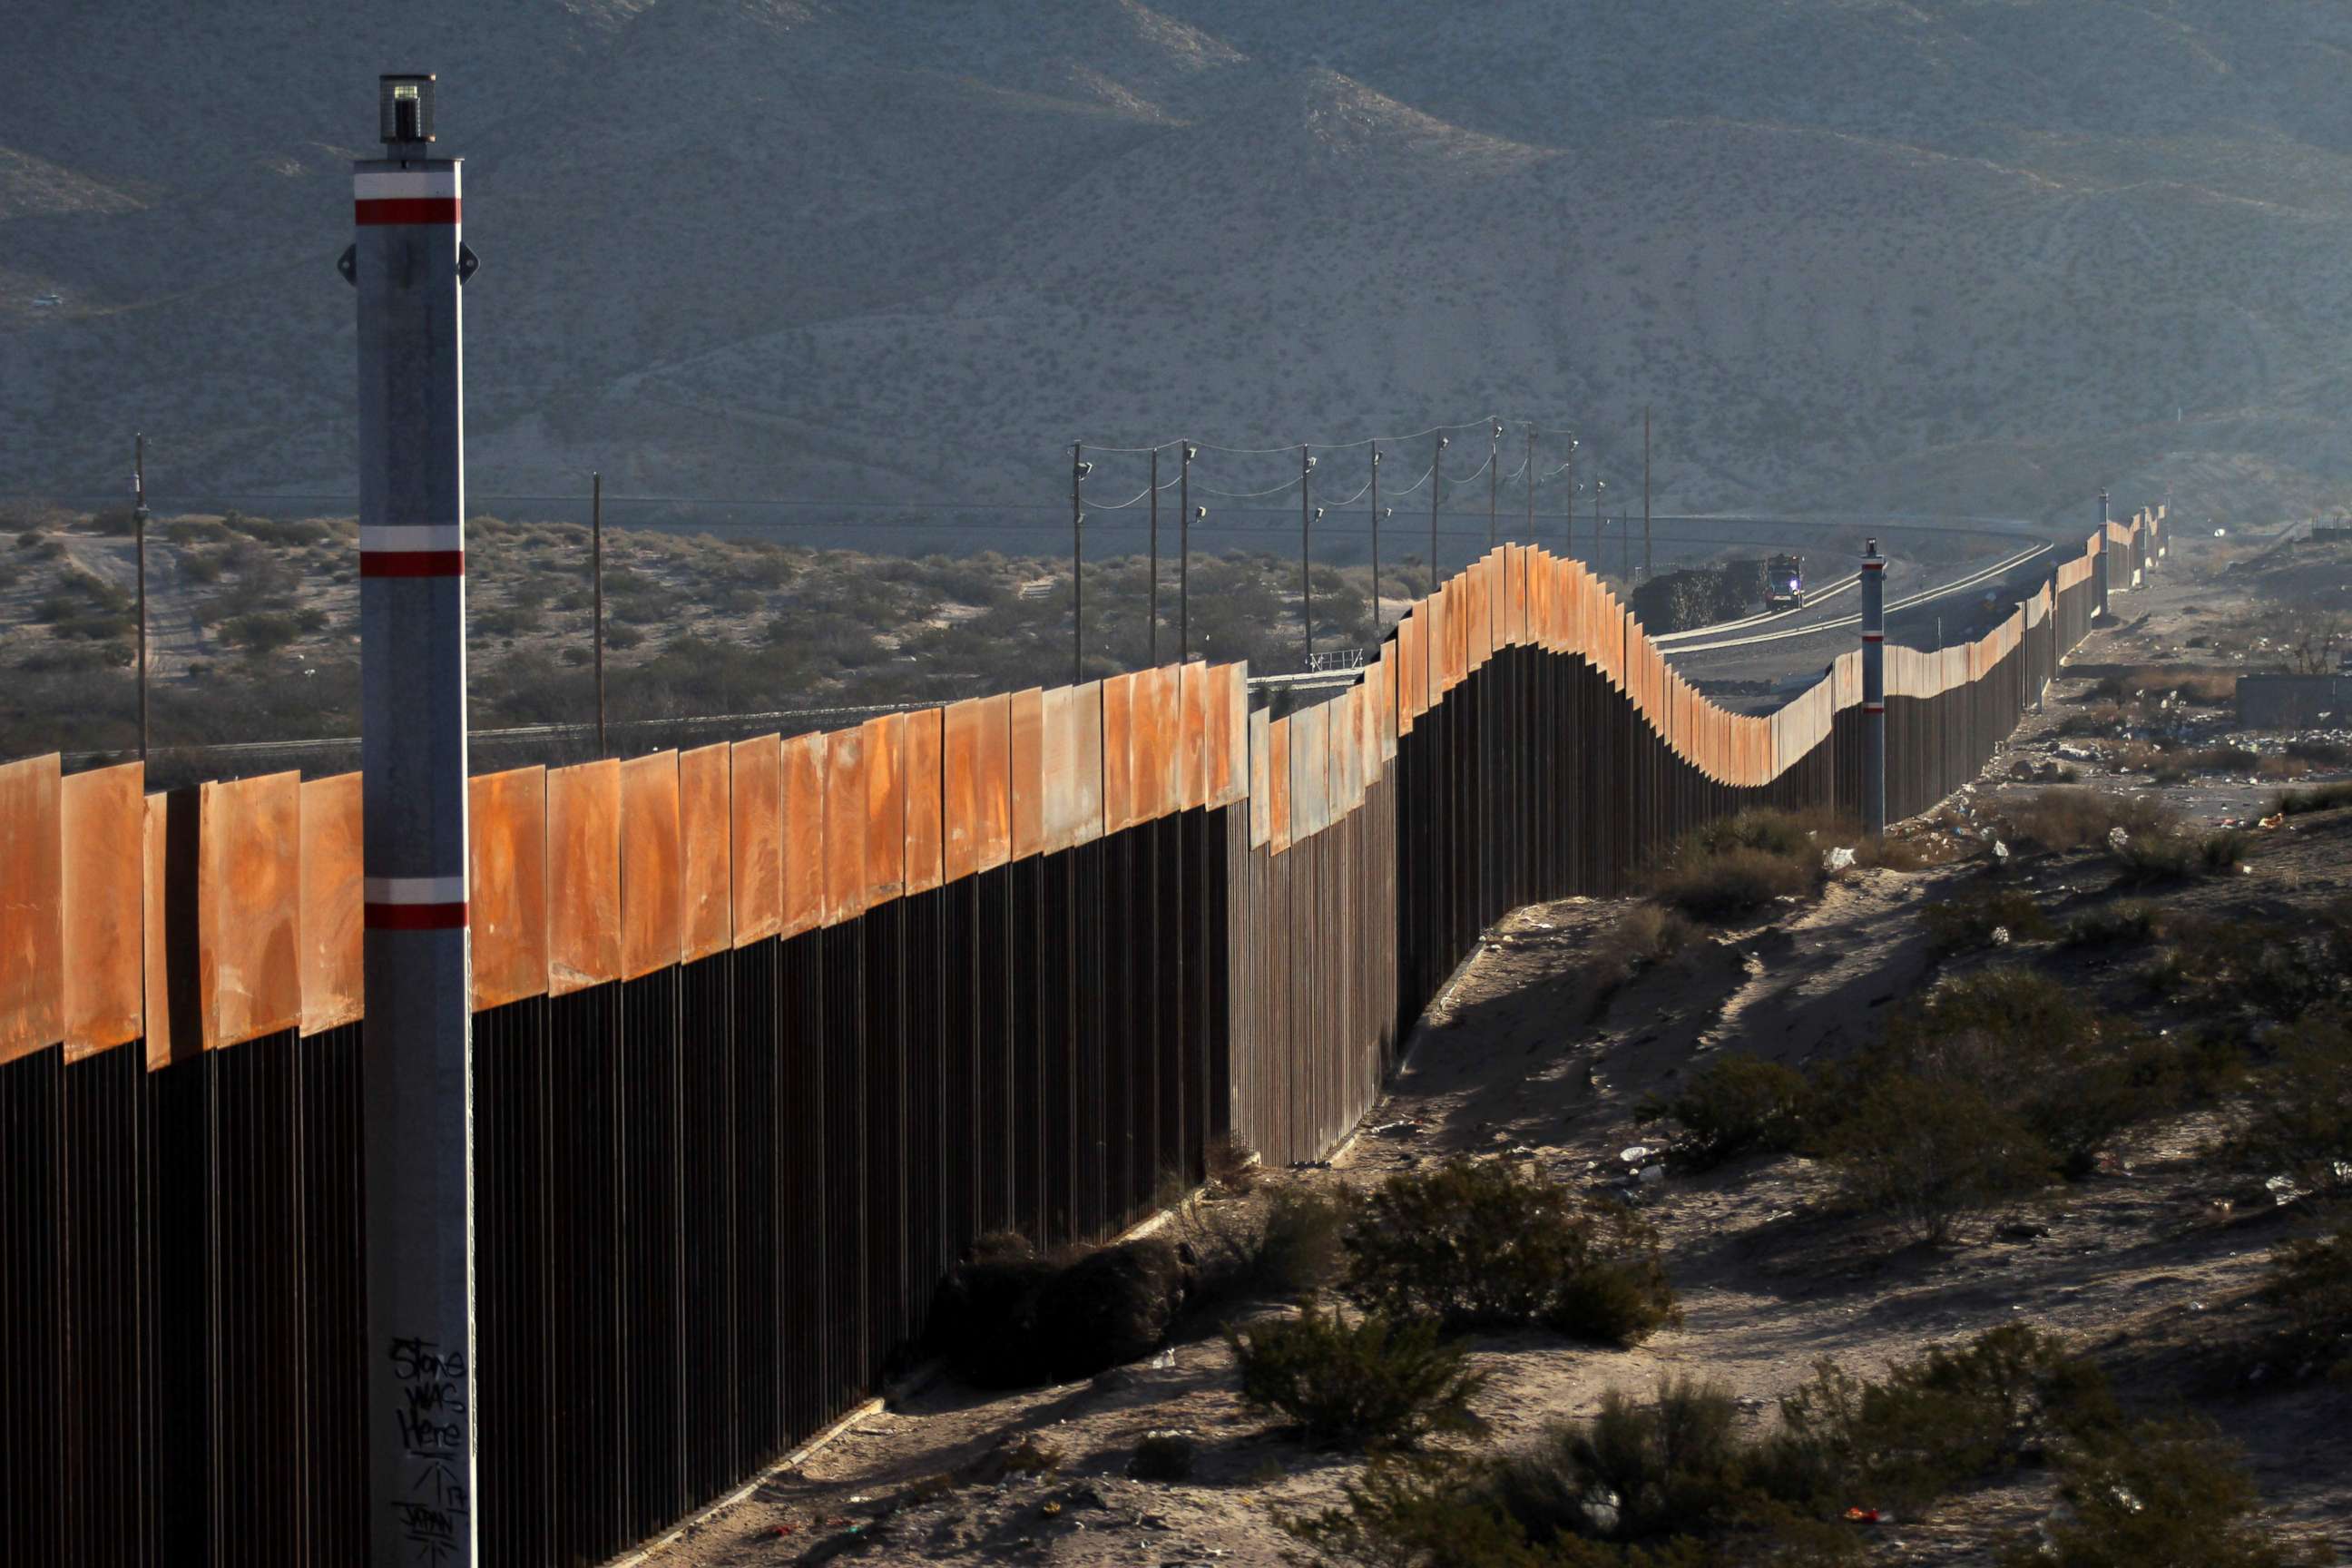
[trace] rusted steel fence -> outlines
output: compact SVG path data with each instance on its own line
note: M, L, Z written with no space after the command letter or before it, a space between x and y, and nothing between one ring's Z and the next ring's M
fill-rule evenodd
M1497 549L1414 608L1341 698L1277 721L1250 711L1241 667L1193 664L874 719L859 728L475 778L471 840L481 1522L491 1562L594 1563L657 1531L824 1426L920 1348L940 1281L975 1237L1012 1229L1046 1245L1109 1235L1152 1210L1229 1136L1281 1163L1326 1153L1371 1105L1410 1024L1497 915L1529 900L1623 889L1643 862L1691 826L1749 805L1850 805L1861 771L1855 658L1770 715L1725 713L1678 679L1622 606L1577 564L1517 546ZM54 756L0 767L0 1562L70 1565L361 1563L367 1555L361 1183L359 779L273 775L147 796L136 764L65 776ZM1889 649L1890 811L1915 814L1972 776L2088 626L2091 552L2111 551L2116 589L2137 582L2156 524L2111 526L1990 636L1937 654Z

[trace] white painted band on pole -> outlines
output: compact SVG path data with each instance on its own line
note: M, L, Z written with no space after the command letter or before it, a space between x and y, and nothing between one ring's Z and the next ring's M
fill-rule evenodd
M440 904L466 902L468 897L467 878L464 874L433 877L364 877L364 900L371 903L394 904Z
M453 198L460 196L458 171L454 166L443 169L359 172L354 174L354 194L357 200L389 200Z
M392 525L363 525L359 531L359 547L362 552L441 552L463 549L463 530L460 524Z

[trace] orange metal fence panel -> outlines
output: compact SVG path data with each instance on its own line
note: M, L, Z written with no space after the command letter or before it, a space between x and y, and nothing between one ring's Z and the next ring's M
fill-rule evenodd
M144 798L142 858L144 1032L148 1069L157 1070L194 1056L202 1047L193 1002L194 969L193 854L183 854L172 824L175 814L192 819L193 795L182 791L178 811L171 795L156 795Z
M1208 719L1212 710L1211 693L1218 679L1209 666L1194 663L1180 667L1178 673L1178 731L1173 809L1192 810L1207 803Z
M468 918L471 931L473 1007L478 1011L550 992L548 773L537 766L475 777L469 781L469 835Z
M730 753L730 832L732 942L740 948L778 934L782 928L783 877L782 758L779 737L770 734L734 742Z
M986 709L980 700L971 700L949 705L941 718L940 808L941 876L944 882L952 883L977 873L985 828L982 794L980 751Z
M907 715L905 849L905 891L911 895L940 887L944 874L943 824L943 715L940 709L926 709Z
M612 759L551 770L546 775L545 874L550 993L559 996L617 979L622 970L620 854L620 763Z
M1008 700L1008 774L1010 789L1010 855L1013 860L1042 853L1048 847L1045 814L1044 693L1034 688L1013 693Z
M830 852L826 834L834 735L815 732L783 739L780 746L781 859L782 888L779 936L791 937L825 925L831 917ZM847 732L851 747L856 745L855 732Z
M218 1049L298 1026L300 1017L299 889L299 775L287 773L199 785L198 903L198 982L204 1049Z
M732 945L732 858L731 746L721 742L680 752L677 759L682 956L690 963L729 950Z
M1117 675L1105 679L1100 685L1101 721L1101 809L1105 832L1118 832L1135 822L1136 806L1131 756L1135 742L1135 676Z
M623 979L633 979L678 963L682 950L682 930L678 760L676 752L666 751L622 761L620 771L621 952Z
M59 822L60 758L54 754L0 765L0 1064L61 1041L65 1029L61 843Z
M821 836L824 889L823 923L835 926L856 918L868 907L868 886L866 874L867 794L866 733L861 729L846 729L827 734L822 755L824 766L821 819Z
M875 907L902 894L906 881L906 813L907 720L904 714L891 714L866 721L863 727L866 786L866 908Z
M63 1035L68 1062L136 1040L143 1030L142 944L143 928L144 765L131 763L63 777L59 788L61 937Z
M299 787L299 881L298 918L301 1033L309 1036L359 1020L364 1013L363 873L361 775L355 773L303 783ZM477 918L469 904L468 921Z
M1293 718L1276 721L1268 726L1266 752L1267 763L1269 843L1275 854L1286 852L1292 842L1293 781L1291 757L1292 734Z

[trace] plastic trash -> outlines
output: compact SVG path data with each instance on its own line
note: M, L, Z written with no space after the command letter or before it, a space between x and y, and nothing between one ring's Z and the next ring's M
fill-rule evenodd
M2119 825L2111 828L2107 836L2107 842L2111 849L2120 851L2129 843L2130 836L2126 828Z
M1832 872L1849 868L1853 866L1855 859L1853 848L1840 847L1830 850L1825 858L1826 868Z
M1619 1159L1629 1164L1636 1164L1646 1159L1654 1152L1649 1146L1637 1144L1622 1149Z
M2005 926L1996 926L1989 935L1992 946L2004 946L2009 944L2011 939L2010 930Z

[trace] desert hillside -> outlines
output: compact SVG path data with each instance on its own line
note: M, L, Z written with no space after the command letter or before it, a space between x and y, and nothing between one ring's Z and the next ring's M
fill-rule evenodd
M630 492L1037 506L1051 528L1070 439L1136 447L1187 432L1241 447L1401 432L1486 413L1581 430L1605 474L1635 474L1641 405L1655 405L1662 504L1689 509L1869 506L2031 515L2083 504L2096 483L2233 516L2325 509L2352 491L2343 394L2352 231L2352 18L2335 7L2087 0L1678 0L1632 6L1508 0L1464 8L1335 0L1307 16L1238 1L579 0L358 12L289 0L104 6L25 0L0 82L0 489L64 498L119 494L129 432L144 427L160 493L347 492L352 469L352 300L331 268L347 231L347 160L365 151L379 69L440 70L444 145L467 158L470 481L482 495L572 492L591 466ZM1202 481L1234 492L1278 484L1292 460L1212 454Z

